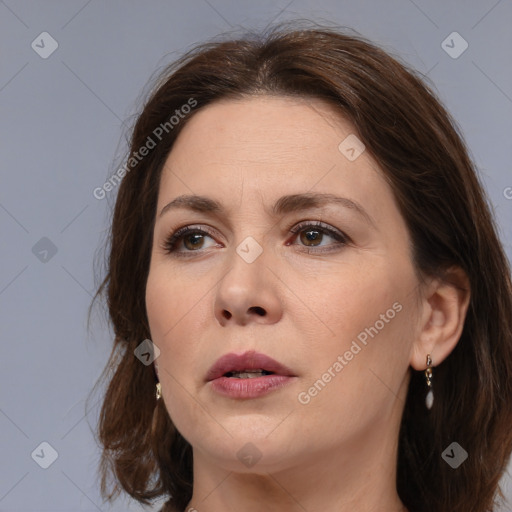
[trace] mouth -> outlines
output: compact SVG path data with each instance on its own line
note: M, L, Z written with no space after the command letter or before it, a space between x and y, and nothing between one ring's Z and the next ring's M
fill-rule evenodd
M294 376L293 372L287 367L273 359L263 354L252 351L248 351L242 354L236 354L232 353L226 354L217 360L207 373L206 382L222 377L241 379L252 379L272 375L286 376L290 377Z
M290 369L266 355L253 351L249 351L239 355L231 353L223 356L211 367L206 376L206 381L215 392L230 398L243 399L258 398L284 386L296 377Z
M269 372L261 369L255 370L246 369L242 371L234 371L228 372L224 375L225 377L242 379L251 378L255 378L273 374L273 372Z

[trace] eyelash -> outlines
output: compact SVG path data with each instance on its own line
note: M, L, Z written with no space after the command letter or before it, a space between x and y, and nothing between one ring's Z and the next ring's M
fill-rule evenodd
M296 235L303 231L305 231L309 228L331 236L336 242L330 249L301 246L304 252L314 254L330 252L346 245L351 241L349 237L342 232L334 229L318 221L308 221L299 224L289 231L289 233ZM201 249L191 251L189 250L182 252L176 250L176 244L187 235L192 234L197 234L206 235L214 238L214 234L205 228L197 228L193 226L185 226L169 236L165 241L162 248L168 254L174 253L179 257L189 257L201 251Z

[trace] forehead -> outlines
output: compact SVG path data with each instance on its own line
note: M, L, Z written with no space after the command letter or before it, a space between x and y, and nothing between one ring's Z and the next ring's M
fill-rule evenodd
M227 160L240 159L245 160L249 151L256 152L263 147L273 153L268 157L274 157L281 153L287 153L287 158L292 158L295 153L298 159L310 152L317 157L319 152L337 150L338 143L350 134L355 132L354 127L327 103L321 99L283 96L260 95L236 99L225 99L212 103L194 114L182 131L175 144L174 150L185 144L195 149L200 154L210 153L213 145L218 156L223 155ZM267 154L262 151L258 158L264 163Z
M335 187L352 182L354 186L375 182L375 186L386 186L377 163L368 153L357 146L359 139L352 124L341 116L331 105L319 99L261 95L243 98L217 101L199 110L189 119L175 142L164 167L161 188L169 187L182 189L189 184L189 188L199 187L206 188L220 182L233 185L243 179L244 186L268 187L278 186L299 187L301 192L316 186ZM355 146L357 158L348 160L345 146ZM198 193L198 189L186 191Z

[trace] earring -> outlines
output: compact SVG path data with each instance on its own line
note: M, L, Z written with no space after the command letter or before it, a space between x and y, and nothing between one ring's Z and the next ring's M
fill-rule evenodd
M154 408L153 407L153 412L151 422L151 438L155 438L157 430L158 419L159 401L159 400L161 396L161 384L158 382L156 385L156 400L157 402Z
M426 396L425 402L427 409L431 409L433 404L434 398L432 387L432 360L429 353L427 354L426 361L427 367L425 371L426 382L429 390Z

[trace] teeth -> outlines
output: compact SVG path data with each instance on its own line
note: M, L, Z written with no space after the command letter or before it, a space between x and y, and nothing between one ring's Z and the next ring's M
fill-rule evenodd
M264 375L266 375L262 372L245 372L241 373L234 373L231 377L243 379L248 378L253 378L260 377Z
M247 370L245 371L237 371L231 372L227 374L228 377L237 378L255 378L263 376L270 374L271 373L264 370Z

